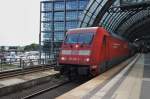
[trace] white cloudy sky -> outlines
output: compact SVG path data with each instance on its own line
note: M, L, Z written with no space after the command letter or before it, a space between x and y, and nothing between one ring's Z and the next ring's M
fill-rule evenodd
M0 46L3 45L8 45L6 46L13 45L24 45L32 43L38 43L39 28L39 24L40 6L40 0L0 0Z

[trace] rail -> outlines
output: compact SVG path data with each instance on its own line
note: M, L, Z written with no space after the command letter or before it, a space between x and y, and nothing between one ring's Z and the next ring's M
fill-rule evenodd
M66 81L61 83L60 83L53 86L49 87L46 89L40 90L36 92L22 98L20 99L30 99L34 97L38 96L49 91L51 91L55 89L65 85L69 83L70 83L70 81Z
M0 79L11 77L20 75L25 74L27 74L40 71L45 70L52 69L52 66L51 68L48 66L39 66L37 67L30 67L22 69L18 69L6 71L0 72Z

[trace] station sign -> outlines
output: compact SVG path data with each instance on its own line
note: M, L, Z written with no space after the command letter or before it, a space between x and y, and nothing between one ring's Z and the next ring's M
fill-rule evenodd
M120 0L120 5L134 5L144 3L150 3L150 0Z

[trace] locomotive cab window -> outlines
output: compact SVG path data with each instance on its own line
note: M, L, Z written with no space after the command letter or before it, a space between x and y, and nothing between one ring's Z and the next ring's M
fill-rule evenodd
M68 34L66 38L65 43L74 44L78 43L79 44L90 44L92 41L94 33L77 33L73 34Z

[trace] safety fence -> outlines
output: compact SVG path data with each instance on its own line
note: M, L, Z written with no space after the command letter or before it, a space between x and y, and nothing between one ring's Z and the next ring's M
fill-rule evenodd
M0 72L12 70L19 69L29 68L31 67L46 66L44 65L52 66L56 65L57 61L56 63L56 59L52 58L53 59L28 59L14 58L2 58L4 59L0 59Z

